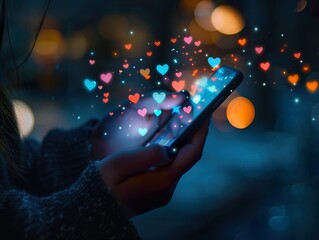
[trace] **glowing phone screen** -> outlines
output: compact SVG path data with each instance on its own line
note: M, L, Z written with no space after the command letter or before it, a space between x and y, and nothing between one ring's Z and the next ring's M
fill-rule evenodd
M195 81L196 90L194 94L190 98L190 99L179 106L174 107L172 111L173 115L167 124L148 142L146 146L152 143L156 143L165 146L171 146L175 139L184 132L187 128L200 114L220 93L234 78L238 72L229 68L222 67L215 72L210 78L204 77Z

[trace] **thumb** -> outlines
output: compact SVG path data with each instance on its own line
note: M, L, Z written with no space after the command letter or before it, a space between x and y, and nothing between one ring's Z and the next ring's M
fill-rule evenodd
M111 171L114 178L115 182L119 182L125 179L130 176L146 171L152 167L156 166L163 163L168 163L170 160L164 147L157 144L152 144L147 147L144 147L133 150L120 152L110 156L109 159L106 159L109 170Z

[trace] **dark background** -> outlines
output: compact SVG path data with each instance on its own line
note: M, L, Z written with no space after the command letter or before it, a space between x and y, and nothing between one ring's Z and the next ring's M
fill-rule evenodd
M250 0L234 1L213 1L214 5L229 4L241 13L245 21L245 28L236 35L228 36L219 34L220 40L207 44L203 43L203 49L215 56L227 56L233 53L238 55L241 60L236 66L245 73L245 80L236 93L247 98L254 104L256 113L254 122L246 129L240 130L233 127L224 118L213 117L202 160L182 178L170 204L162 208L132 219L143 239L290 239L317 239L319 192L319 101L318 92L310 93L304 85L312 74L319 81L319 6L318 1L306 1L306 7L301 11L295 11L298 1L290 0L270 1L266 0L254 1ZM163 43L161 51L147 63L150 68L169 59L169 47L165 45L170 38L181 33L194 20L194 10L199 0L168 1L164 0L158 1L101 1L97 0L61 1L52 1L42 29L55 29L60 35L57 52L48 56L41 56L33 52L28 60L18 71L10 72L10 80L2 83L12 90L12 96L27 103L32 109L35 119L35 126L29 137L40 139L52 128L74 128L92 118L101 118L127 98L129 92L122 87L120 81L114 81L108 90L112 93L112 101L106 105L83 87L83 78L97 78L101 72L119 68L124 58L133 59L145 54L145 43L159 40ZM18 60L26 56L45 6L41 1L27 1L24 6L17 7L10 23L13 47ZM126 42L132 42L136 48L127 56L113 57L114 50L122 48ZM291 86L282 74L285 70L290 73L299 73L300 80L297 86ZM302 64L291 56L296 51L301 52L303 61L311 66L310 73L302 73L301 68ZM259 61L268 59L273 66L266 74L258 68ZM254 46L263 45L265 49L263 57L257 59L253 52ZM157 82L153 79L144 85L143 92L153 90ZM247 46L241 48L236 41L242 37L248 38ZM288 46L285 55L278 52L285 42ZM96 62L93 66L88 63L92 50ZM128 85L135 90L141 87L132 81ZM213 33L203 31L203 39ZM104 33L99 30L105 21ZM128 34L131 30L135 32L133 37ZM252 61L252 67L246 65L248 61ZM173 90L167 86L160 86L167 90ZM227 106L222 105L220 115ZM7 62L11 68L13 63Z

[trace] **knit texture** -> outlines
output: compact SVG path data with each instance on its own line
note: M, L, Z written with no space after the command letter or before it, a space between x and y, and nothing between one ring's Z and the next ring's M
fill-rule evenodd
M104 183L99 173L98 161L90 161L90 155L91 147L89 139L91 127L97 122L93 120L79 128L67 131L59 130L50 131L41 145L33 140L24 141L24 149L26 180L15 186L11 185L10 176L5 175L5 164L0 155L0 164L2 172L0 176L0 227L1 239L140 239L134 227L124 214L121 207L110 190Z

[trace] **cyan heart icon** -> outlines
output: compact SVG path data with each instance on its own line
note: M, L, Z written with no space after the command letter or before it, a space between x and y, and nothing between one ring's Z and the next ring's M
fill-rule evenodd
M138 131L141 136L145 136L146 135L148 131L147 128L138 128Z
M209 57L208 59L208 63L209 63L211 67L215 68L216 67L221 63L221 59L217 57L218 58Z
M169 69L169 66L166 64L162 65L158 64L156 67L156 69L161 75L165 75Z
M154 113L157 117L161 115L162 111L160 109L156 109L155 108Z
M165 98L166 96L165 92L157 93L159 92L154 92L152 95L155 101L160 104Z
M85 87L90 91L91 91L95 88L97 84L96 85L96 81L87 79L85 79L84 82Z

